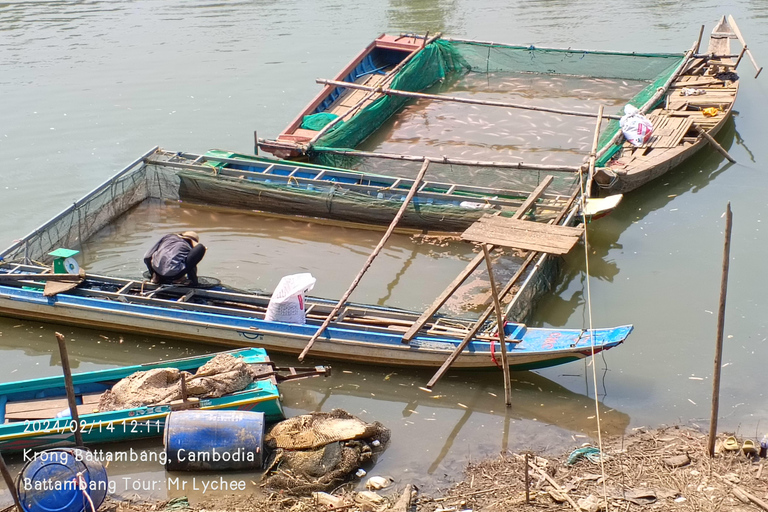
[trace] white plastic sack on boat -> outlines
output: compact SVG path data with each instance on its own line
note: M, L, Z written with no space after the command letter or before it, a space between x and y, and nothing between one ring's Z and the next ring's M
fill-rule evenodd
M265 318L268 321L276 321L290 323L305 324L305 294L314 288L316 280L310 273L301 273L285 276L281 279L271 297L267 310Z
M628 141L633 145L637 147L641 146L649 141L653 131L652 123L633 105L627 104L624 109L625 115L620 118L620 126L623 134Z

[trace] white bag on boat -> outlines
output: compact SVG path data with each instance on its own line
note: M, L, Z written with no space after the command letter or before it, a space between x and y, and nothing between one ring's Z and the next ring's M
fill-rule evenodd
M285 276L281 279L271 297L266 313L265 320L301 324L305 324L305 294L314 288L316 280L310 273L302 273Z
M648 142L653 132L653 127L651 122L633 105L627 104L624 109L625 115L620 118L620 126L623 134L628 141L634 146L639 147Z

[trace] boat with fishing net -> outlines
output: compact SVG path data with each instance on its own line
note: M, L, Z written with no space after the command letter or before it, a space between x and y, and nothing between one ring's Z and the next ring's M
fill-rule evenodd
M303 323L269 320L267 315L272 294L237 290L225 287L201 288L152 284L139 275L132 279L89 273L52 273L49 264L57 248L79 249L92 237L145 200L158 204L177 204L183 197L182 176L188 169L154 156L159 150L154 148L58 215L0 254L0 315L207 343L223 346L263 347L271 351L293 354L308 350L307 340L315 340L312 356L366 363L407 366L439 366L452 355L458 367L494 367L497 353L509 352L509 366L515 369L541 368L580 359L622 343L633 329L630 325L606 329L559 329L535 328L510 320L499 334L493 308L474 318L444 315L436 311L416 312L395 308L306 297ZM513 300L507 305L506 318L513 319L528 313L536 296L546 289L554 276L552 267L535 250L518 270L505 293ZM549 249L561 253L577 243L580 229L556 225L546 225L556 234L529 236L529 240L547 239L560 246ZM565 210L558 222L574 217L575 209ZM540 224L518 219L504 219L527 225ZM526 211L533 202L530 198L520 211Z
M678 53L648 53L561 49L435 37L427 39L410 36L405 39L413 46L396 65L378 68L375 81L359 67L378 43L393 36L381 36L332 80L316 80L325 87L276 139L257 139L257 147L283 157L307 159L314 163L411 179L425 158L430 160L430 179L480 186L496 185L515 190L552 174L565 186L578 187L580 173L584 173L588 196L606 196L632 190L663 174L708 144L724 151L713 138L730 116L739 86L735 70L745 52L752 58L745 44L739 55L731 55L730 38L744 42L732 16L715 27L706 53L700 51L701 35L690 50ZM654 134L637 147L626 142L619 121L627 104L635 107L652 122ZM596 148L590 144L595 130L599 132ZM591 154L595 156L594 169L587 163Z
M162 436L167 416L174 410L237 410L263 412L267 421L278 421L284 418L276 376L278 372L263 349L254 347L222 353L73 374L72 378L83 441L89 444L122 441ZM63 375L0 384L0 448L4 452L48 448L75 443L75 439ZM308 376L315 373L313 369L299 376Z

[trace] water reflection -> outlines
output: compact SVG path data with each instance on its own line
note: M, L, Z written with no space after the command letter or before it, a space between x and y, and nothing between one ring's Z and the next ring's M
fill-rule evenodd
M387 15L391 30L423 34L428 31L432 34L439 32L450 32L455 26L448 21L458 9L458 3L454 0L390 0Z

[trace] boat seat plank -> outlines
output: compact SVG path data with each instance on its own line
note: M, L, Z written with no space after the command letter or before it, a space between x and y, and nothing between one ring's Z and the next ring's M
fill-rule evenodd
M16 402L8 402L6 405L6 414L10 412L18 412L39 410L51 408L57 408L61 410L68 407L68 402L66 397L59 398L47 398L24 401ZM91 393L77 396L81 398L84 405L98 404L102 393Z
M6 406L5 420L36 420L53 418L60 412L69 408L68 402L66 398L48 398L18 402L9 402ZM89 414L95 412L101 397L101 393L93 393L81 395L83 403L77 407L79 414Z
M6 421L41 420L53 419L57 414L66 409L68 409L68 405L60 408L54 408L23 412L7 413L5 417ZM91 414L97 412L98 412L97 405L99 404L85 404L76 406L79 415Z

